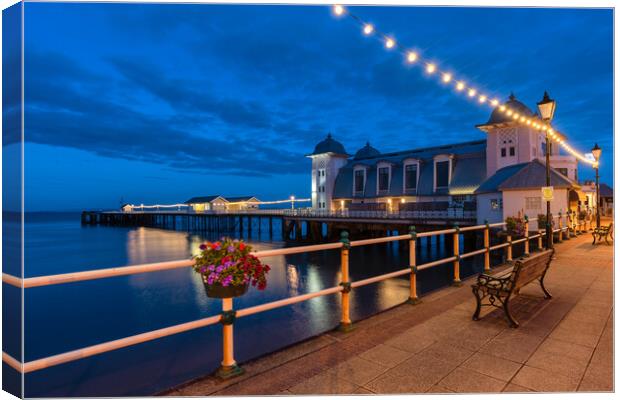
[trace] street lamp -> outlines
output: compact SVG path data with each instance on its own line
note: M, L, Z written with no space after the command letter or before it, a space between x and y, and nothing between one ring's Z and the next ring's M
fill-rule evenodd
M600 228L600 198L599 175L599 161L602 151L603 150L596 143L594 147L591 151L597 163L594 164L596 181L595 180L596 188L596 229Z
M294 207L295 196L291 195L293 196L290 196L291 206L291 208L293 211Z
M543 121L549 124L551 121L555 112L556 104L555 100L551 99L546 90L544 93L543 99L539 102L537 104L540 115ZM551 222L551 210L550 201L546 200L546 244L547 249L553 248ZM550 176L550 140L548 130L547 128L545 131L545 140L546 146L545 150L546 162L546 183L547 187L551 187Z

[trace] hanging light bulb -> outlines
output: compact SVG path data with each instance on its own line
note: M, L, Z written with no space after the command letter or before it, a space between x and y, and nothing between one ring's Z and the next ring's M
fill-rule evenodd
M414 63L418 58L418 56L416 52L410 51L407 55L407 61L410 63Z
M336 16L342 16L344 13L344 7L341 5L334 5L333 7L333 11Z
M465 83L461 81L460 81L458 82L457 83L456 88L459 92L460 91L464 90L465 86Z
M374 30L374 28L372 24L366 24L363 29L363 33L368 36L372 34Z
M486 101L487 97L484 95L480 95L478 100L479 100L480 103L484 103Z
M387 38L385 42L385 47L389 49L393 48L395 45L395 41L391 38Z
M436 70L436 66L434 64L430 63L426 65L426 72L430 74L434 73Z
M442 81L445 83L449 83L452 78L452 75L448 73L444 73L442 77Z
M468 90L468 96L470 97L474 97L476 94L476 90L472 88Z
M490 103L492 106L496 107L499 103L498 99L492 99Z

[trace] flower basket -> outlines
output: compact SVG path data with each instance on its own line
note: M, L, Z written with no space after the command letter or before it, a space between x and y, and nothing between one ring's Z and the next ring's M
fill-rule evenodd
M241 285L233 285L223 286L222 284L218 283L209 284L205 275L201 275L206 292L207 296L211 298L230 298L239 297L247 293L250 284L246 283Z
M219 242L207 242L200 245L201 253L194 257L195 261L194 270L200 274L208 297L217 298L230 298L242 296L248 291L250 285L254 286L261 290L266 289L266 276L270 269L268 265L264 264L255 256L251 252L252 248L241 241L223 237Z

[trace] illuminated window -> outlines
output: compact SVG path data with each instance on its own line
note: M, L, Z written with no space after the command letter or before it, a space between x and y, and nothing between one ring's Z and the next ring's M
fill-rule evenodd
M503 199L491 199L490 201L490 205L492 210L501 210L503 207Z

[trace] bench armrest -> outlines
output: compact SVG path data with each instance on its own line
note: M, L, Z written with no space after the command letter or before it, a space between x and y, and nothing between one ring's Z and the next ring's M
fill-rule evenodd
M479 286L484 286L494 288L500 288L505 287L510 281L510 276L502 278L482 273L478 276L476 284Z

